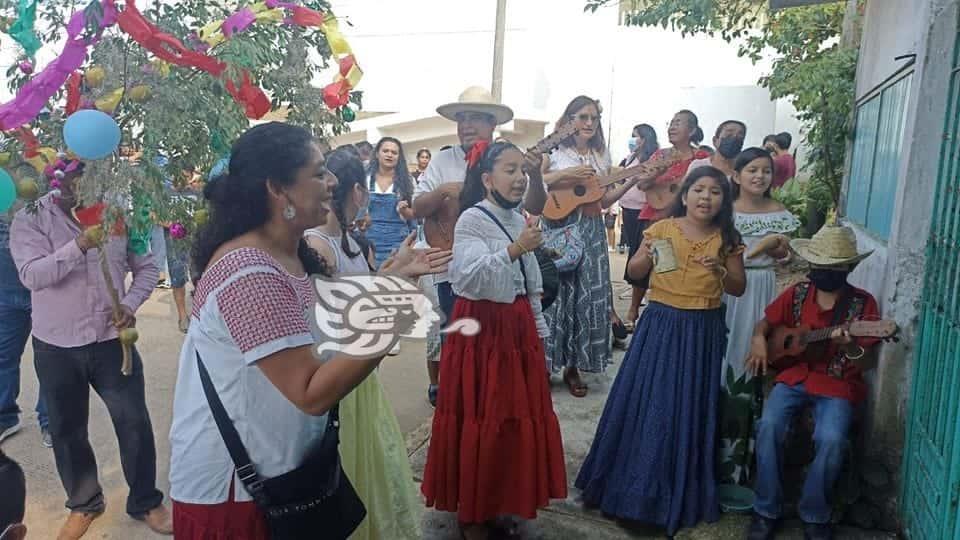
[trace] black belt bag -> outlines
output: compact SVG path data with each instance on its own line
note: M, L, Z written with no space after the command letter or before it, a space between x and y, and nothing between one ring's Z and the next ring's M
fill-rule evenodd
M256 505L265 514L271 540L313 540L320 537L333 540L346 540L366 516L365 507L342 469L338 452L339 438L338 405L329 410L327 427L320 446L309 455L299 467L276 477L264 478L259 475L248 454L216 391L198 352L197 361L203 390L222 438L235 465L238 477L253 498Z

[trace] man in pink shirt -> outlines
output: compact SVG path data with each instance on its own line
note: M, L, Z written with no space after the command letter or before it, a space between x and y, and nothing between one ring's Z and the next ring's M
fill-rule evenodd
M171 516L162 503L164 495L156 488L156 452L152 427L145 400L143 368L140 356L133 349L133 373L129 377L121 374L122 352L117 331L135 325L135 312L149 298L159 275L153 256L139 256L127 251L127 234L109 236L100 248L85 238L72 210L77 202L74 184L82 174L83 164L71 163L72 170L61 179L60 195L48 194L40 199L35 209L19 210L10 229L10 249L22 283L31 291L34 359L40 387L49 412L49 425L57 467L67 495L66 505L71 511L57 540L79 539L106 507L98 477L98 468L88 436L89 390L91 385L107 406L119 443L122 468L130 490L126 506L127 513L160 534L172 534ZM100 249L105 250L112 279L121 297L122 315L116 322L98 257ZM124 291L125 276L130 269L134 278L130 290Z

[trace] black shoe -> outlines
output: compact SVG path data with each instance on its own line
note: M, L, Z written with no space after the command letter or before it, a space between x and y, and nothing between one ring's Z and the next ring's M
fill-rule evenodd
M747 540L773 540L777 521L758 514L754 512L747 534Z
M832 525L829 523L822 524L812 523L808 523L804 522L804 536L805 540L833 540L833 534Z

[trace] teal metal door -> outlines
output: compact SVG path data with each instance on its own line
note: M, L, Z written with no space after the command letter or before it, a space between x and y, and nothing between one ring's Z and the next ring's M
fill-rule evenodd
M960 522L958 508L960 501L960 335L960 27L958 29L940 160L934 212L926 252L926 268L918 346L915 361L909 410L909 421L904 464L903 512L907 536L913 540L941 540L960 539Z

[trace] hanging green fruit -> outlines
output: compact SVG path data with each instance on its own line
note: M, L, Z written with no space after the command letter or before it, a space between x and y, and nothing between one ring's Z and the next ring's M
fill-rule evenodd
M356 113L350 108L345 106L341 109L341 113L342 119L346 122L350 122L354 121L356 117Z

